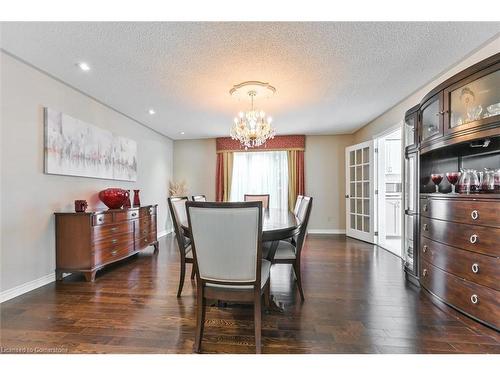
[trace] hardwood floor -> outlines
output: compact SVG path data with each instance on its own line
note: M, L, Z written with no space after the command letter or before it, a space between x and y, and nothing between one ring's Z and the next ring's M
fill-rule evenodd
M285 306L285 313L263 313L263 353L500 353L500 337L498 333L470 320L443 305L439 307L433 304L425 293L405 282L400 259L386 251L365 243L340 236L309 235L303 253L303 283L306 301L302 304L293 283L290 265L273 266L271 277L271 291ZM107 353L191 353L194 339L195 323L195 284L187 278L181 298L176 298L179 269L178 253L171 235L160 239L160 251L157 257L151 250L97 273L96 283L86 283L82 276L74 275L1 304L1 352ZM235 305L224 308L212 307L208 309L202 348L205 353L255 353L252 306Z

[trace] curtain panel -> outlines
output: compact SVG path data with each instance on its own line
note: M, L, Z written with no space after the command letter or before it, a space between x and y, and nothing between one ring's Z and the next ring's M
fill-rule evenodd
M217 159L216 178L216 201L228 201L230 197L233 163L233 152L272 151L287 151L288 165L288 199L289 209L293 210L296 200L297 195L305 195L305 189L304 161L305 141L305 135L289 135L285 136L278 136L267 141L264 145L250 149L245 149L239 142L228 137L216 138Z
M229 201L230 197L230 192L232 180L233 164L233 152L221 152L217 154L216 179L216 201L220 202L224 202Z

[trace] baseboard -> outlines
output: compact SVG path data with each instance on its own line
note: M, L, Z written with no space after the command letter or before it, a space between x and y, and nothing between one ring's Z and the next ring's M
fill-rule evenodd
M55 273L51 273L35 280L33 280L23 284L7 290L0 293L0 303L4 302L43 286L50 283L55 281Z
M160 238L165 236L171 233L173 231L171 230L166 230L159 232L157 237Z
M308 234L345 234L347 230L343 229L309 229L308 232Z

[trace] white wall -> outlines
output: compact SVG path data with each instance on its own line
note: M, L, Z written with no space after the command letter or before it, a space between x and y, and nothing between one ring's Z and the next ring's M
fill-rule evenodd
M374 136L393 126L404 119L404 115L406 111L415 105L419 104L425 95L442 82L463 70L495 54L500 52L500 36L499 36L471 54L466 58L421 88L416 91L393 107L354 133L354 143L360 143L370 139Z
M208 200L215 201L215 185L216 163L216 142L214 138L210 139L184 140L174 141L174 151L173 155L174 167L174 180L177 182L186 181L189 196L202 194L206 196Z
M5 292L41 279L50 280L53 276L55 265L54 211L74 210L74 199L86 199L91 207L102 206L97 197L98 192L108 187L119 187L129 189L141 189L141 200L143 204L158 203L158 232L165 232L170 226L168 218L166 200L169 181L172 177L173 142L168 138L157 133L81 93L2 52L1 57L1 185L1 245L0 254L1 266L0 291ZM138 144L138 182L128 182L65 176L47 175L43 173L43 138L44 134L43 109L45 105L112 132L135 140Z

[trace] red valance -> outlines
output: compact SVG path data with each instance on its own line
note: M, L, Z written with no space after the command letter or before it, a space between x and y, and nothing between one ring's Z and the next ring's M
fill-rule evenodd
M287 150L297 150L301 151L305 150L305 135L286 135L282 136L277 136L274 138L269 140L263 145L259 147L250 148L246 150L239 141L231 139L230 137L216 138L216 146L217 152L223 152L232 151L234 152L243 151Z

